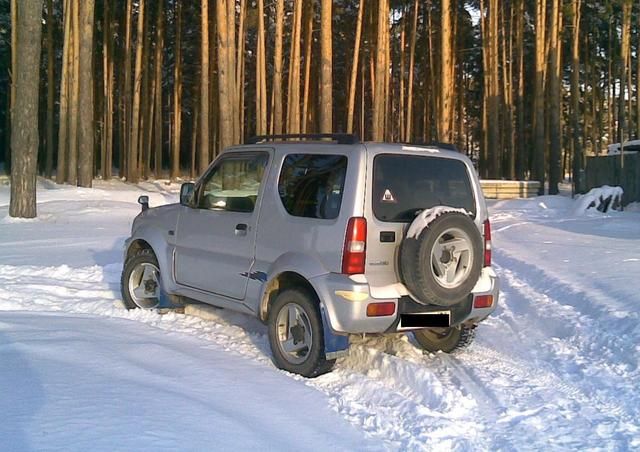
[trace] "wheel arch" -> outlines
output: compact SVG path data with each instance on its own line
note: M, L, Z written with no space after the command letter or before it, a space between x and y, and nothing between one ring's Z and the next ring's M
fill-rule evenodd
M314 297L319 306L321 302L319 295L311 283L302 274L290 270L281 272L269 280L265 285L260 302L259 317L261 321L266 322L268 317L270 308L278 294L287 289L292 288L297 288L305 290L313 297Z
M163 235L163 233L156 228L145 227L137 230L133 236L127 242L124 255L125 261L141 249L148 249L153 252L158 262L161 274L161 284L164 291L168 293L172 293L174 288L173 273L173 247Z

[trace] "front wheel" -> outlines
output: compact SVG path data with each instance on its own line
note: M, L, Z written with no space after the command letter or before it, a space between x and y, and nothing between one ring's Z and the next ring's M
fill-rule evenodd
M440 351L450 353L456 350L464 348L471 344L475 336L475 329L462 326L460 327L429 329L421 330L414 332L415 339L423 350L434 353Z
M155 309L160 303L160 275L159 266L156 258L152 251L148 249L142 249L137 252L130 258L126 262L123 271L121 281L121 287L124 304L127 309Z
M321 315L317 301L305 291L298 289L288 289L279 294L269 312L268 321L268 334L274 362L278 368L310 378L318 376L331 370L336 360L326 360L324 348L324 336Z

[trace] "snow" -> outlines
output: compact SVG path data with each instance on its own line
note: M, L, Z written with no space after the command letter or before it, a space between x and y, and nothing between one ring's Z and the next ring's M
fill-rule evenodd
M423 210L414 220L411 224L407 232L407 238L415 238L419 237L423 230L429 226L432 222L440 216L446 213L456 212L468 215L467 211L463 209L446 206L437 206L430 209Z
M265 326L248 316L212 308L206 320L194 316L122 310L119 292L123 242L140 207L135 203L140 194L149 194L151 206L177 201L179 187L159 182L135 187L118 182L100 183L91 191L39 182L39 219L19 222L8 218L8 186L0 186L0 399L2 449L14 450L195 450L249 448L288 450L549 450L584 449L627 450L640 448L640 328L638 309L640 302L640 209L586 215L576 210L580 202L561 196L490 202L495 269L501 278L502 294L497 312L478 328L476 341L468 350L452 355L422 353L407 336L352 338L351 354L339 361L334 372L309 381L278 370L271 364Z

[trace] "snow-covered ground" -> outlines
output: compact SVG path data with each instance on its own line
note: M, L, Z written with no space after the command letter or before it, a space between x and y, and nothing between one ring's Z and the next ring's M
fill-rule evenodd
M276 370L271 362L265 327L249 317L217 309L205 320L190 316L137 311L128 312L120 307L119 278L122 262L122 243L139 208L135 201L140 193L150 194L152 205L176 201L178 187L155 182L134 187L114 181L86 190L39 182L39 219L26 221L8 218L8 186L0 186L0 414L0 450L200 450L241 448L308 450L532 450L598 449L623 450L640 448L640 323L640 208L606 214L577 212L578 202L560 196L492 203L494 261L503 282L501 304L494 316L479 327L476 343L463 353L425 355L406 337L354 339L350 355L340 360L334 372L310 381Z

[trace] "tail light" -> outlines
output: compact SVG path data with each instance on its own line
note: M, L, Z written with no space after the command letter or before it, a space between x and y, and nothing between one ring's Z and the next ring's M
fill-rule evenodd
M491 228L490 221L487 219L484 223L484 266L487 267L491 266L492 258L491 234Z
M366 251L367 225L365 218L358 217L354 217L349 220L345 237L342 264L342 273L347 275L360 274L365 272Z

